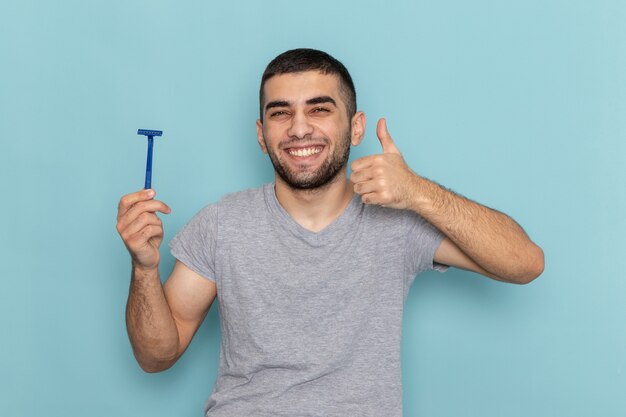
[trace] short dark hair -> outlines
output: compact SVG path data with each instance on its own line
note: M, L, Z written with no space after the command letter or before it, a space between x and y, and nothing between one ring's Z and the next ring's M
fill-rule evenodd
M339 61L325 52L313 49L300 48L287 51L279 55L270 62L264 71L261 82L259 94L260 106L260 120L263 121L264 86L267 80L276 75L309 71L318 71L326 75L330 74L338 76L340 81L340 92L346 104L347 113L350 118L356 113L356 91L351 77L345 66Z

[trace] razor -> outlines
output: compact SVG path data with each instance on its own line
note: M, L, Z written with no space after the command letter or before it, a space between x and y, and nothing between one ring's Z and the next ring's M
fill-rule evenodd
M151 189L152 164L153 146L153 138L156 136L162 136L163 131L153 130L139 129L137 134L147 136L148 140L147 160L146 167L145 180L145 184L144 189Z

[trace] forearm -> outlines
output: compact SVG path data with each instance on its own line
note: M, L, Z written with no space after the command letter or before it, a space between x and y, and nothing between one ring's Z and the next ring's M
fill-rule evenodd
M522 283L531 281L543 271L543 251L531 241L521 227L507 215L479 204L454 193L427 179L416 175L411 201L411 208L446 235L451 240L468 256L485 270L505 281Z
M178 356L179 344L178 330L165 297L157 269L146 271L133 267L128 301L126 311L126 321L128 334L132 345L135 356L141 367L148 372L157 372L168 368L174 363Z
M471 201L447 190L435 183L417 175L409 168L386 128L385 119L380 119L377 126L377 134L383 150L383 154L366 156L353 162L350 179L354 186L354 191L361 195L362 201L367 204L377 204L392 208L413 210L445 234L454 245L455 258L459 264L496 279L518 283L528 283L543 271L543 251L531 241L521 227L506 215ZM446 255L450 258L449 247ZM472 268L476 264L479 268Z

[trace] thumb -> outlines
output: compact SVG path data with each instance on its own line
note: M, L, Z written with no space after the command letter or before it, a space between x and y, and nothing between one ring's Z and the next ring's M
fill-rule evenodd
M396 146L387 129L386 122L385 118L381 118L378 122L376 131L377 135L382 147L383 153L392 153L401 154L399 150Z

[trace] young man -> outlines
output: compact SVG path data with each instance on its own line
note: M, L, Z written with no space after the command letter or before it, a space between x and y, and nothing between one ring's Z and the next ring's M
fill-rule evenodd
M262 151L268 154L275 169L275 183L229 195L199 212L169 244L177 262L167 282L162 286L158 275L159 249L164 230L155 212L170 213L168 206L154 198L154 190L144 190L124 196L120 201L117 228L131 255L133 268L127 311L127 328L136 358L146 372L156 372L169 368L182 355L217 295L220 310L222 343L217 383L206 405L206 416L402 416L400 345L403 303L416 274L424 270L454 265L502 281L524 284L538 276L543 271L543 253L509 217L457 195L414 173L406 164L381 118L376 129L383 153L354 160L350 179L346 178L350 146L359 145L365 132L366 114L356 110L356 95L350 75L342 64L322 51L299 49L280 54L268 66L262 78L257 136Z

